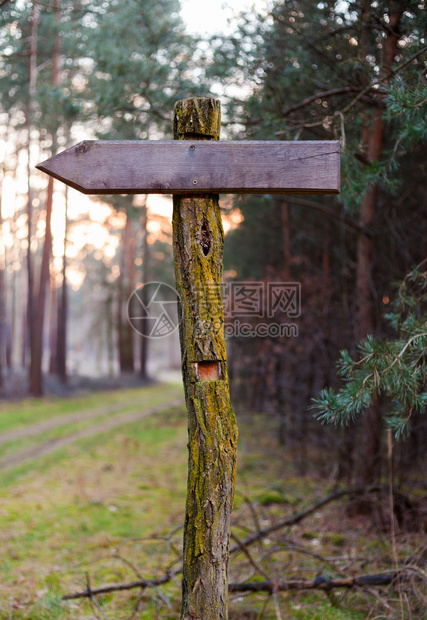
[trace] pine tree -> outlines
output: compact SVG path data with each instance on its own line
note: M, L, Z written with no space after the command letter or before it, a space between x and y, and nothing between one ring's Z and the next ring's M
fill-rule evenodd
M393 306L393 310L387 316L391 325L398 333L398 337L391 339L379 339L369 336L358 345L359 358L355 360L346 350L342 351L337 367L337 372L345 384L337 391L331 388L323 389L318 398L314 400L315 417L324 423L332 423L336 425L348 425L366 412L375 400L382 396L388 401L385 410L385 419L387 426L393 430L397 438L409 434L414 414L426 413L427 407L427 279L427 260L411 271L400 285Z
M224 84L253 86L247 101L237 97L230 104L239 136L268 139L342 139L342 190L339 199L324 197L306 199L286 197L293 277L308 283L307 274L312 274L312 290L320 263L328 264L330 289L328 306L334 330L325 335L325 351L372 336L377 339L387 328L383 320L383 297L388 295L391 280L402 278L412 264L419 262L426 254L427 214L423 207L425 190L425 139L427 111L427 88L425 73L427 15L421 3L409 1L376 2L357 0L348 3L307 0L276 0L266 15L243 15L240 30L228 40L218 40L210 71L213 76L221 71ZM381 411L375 407L365 429L364 455L360 462L360 477L365 481L372 478L380 449ZM309 349L318 332L316 323L300 336L305 339L304 350ZM269 237L272 247L279 251L277 229L281 221L278 217ZM293 374L301 383L305 366L295 360ZM245 217L241 233L247 240L250 219ZM258 238L258 229L252 226L254 243ZM317 364L329 364L323 353ZM323 373L327 385L330 368ZM301 384L300 394L311 388ZM267 238L263 238L262 246L268 246ZM239 230L233 233L237 242Z

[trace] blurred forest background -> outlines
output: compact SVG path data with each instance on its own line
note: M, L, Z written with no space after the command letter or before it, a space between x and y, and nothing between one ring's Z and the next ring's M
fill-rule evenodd
M343 348L355 354L357 343L370 334L379 339L398 336L386 316L397 294L396 283L427 257L427 15L424 0L380 0L334 1L292 0L271 2L262 14L252 11L236 16L232 33L201 38L186 32L178 0L48 0L40 1L2 0L0 22L0 388L5 395L22 394L23 385L34 397L53 390L66 394L79 375L122 377L143 381L168 369L179 369L179 349L173 336L160 342L142 340L127 322L127 301L133 290L145 281L173 282L171 238L171 202L164 197L116 196L89 199L36 171L34 165L83 139L171 139L174 102L190 95L218 97L223 109L223 139L342 140L342 191L340 196L258 196L221 199L226 233L224 282L297 282L301 284L301 315L291 321L298 326L298 338L228 337L231 387L234 405L278 417L278 438L294 456L296 470L303 474L309 461L309 445L328 452L324 473L339 480L371 482L382 475L383 427L390 403L384 398L378 399L359 422L338 432L319 425L308 406L324 387L338 385L335 365ZM426 421L414 415L411 437L398 445L397 474L424 464ZM287 322L289 318L278 310L270 322Z

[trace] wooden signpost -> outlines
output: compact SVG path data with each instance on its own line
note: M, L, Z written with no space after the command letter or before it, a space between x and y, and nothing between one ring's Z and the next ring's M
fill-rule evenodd
M339 143L335 141L293 142L268 141L219 142L220 126L220 103L207 97L181 100L175 106L174 141L132 141L126 142L84 141L36 167L87 194L118 193L165 193L174 195L173 234L176 287L180 297L180 333L182 368L188 417L189 450L187 501L184 534L184 544L182 620L227 620L228 585L227 576L230 520L235 484L237 428L229 394L226 349L223 329L224 317L221 290L224 238L218 201L218 193L339 193ZM198 320L203 314L211 328L198 330Z

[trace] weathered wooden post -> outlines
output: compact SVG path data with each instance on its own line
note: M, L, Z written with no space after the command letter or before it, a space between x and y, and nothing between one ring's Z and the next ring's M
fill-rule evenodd
M338 141L219 141L220 125L220 104L214 99L193 98L176 103L174 125L175 141L84 141L38 165L41 170L86 194L162 193L174 195L173 233L176 285L180 295L182 368L188 414L189 448L188 488L184 540L184 570L181 620L227 620L227 577L230 516L234 494L237 430L229 396L221 288L223 244L223 232L218 201L218 193L339 193L340 170Z
M187 499L184 535L184 560L182 620L216 620L227 617L228 581L227 577L230 518L234 494L237 446L237 427L230 400L227 370L227 361L223 326L224 318L221 288L223 264L223 234L218 195L202 193L194 195L174 195L173 234L176 284L180 299L180 335L182 358L182 368L188 416L189 453ZM218 140L220 133L220 102L213 99L193 99L179 101L175 106L174 139L188 140L188 148L196 158L199 140ZM193 178L193 184L197 185L199 179Z

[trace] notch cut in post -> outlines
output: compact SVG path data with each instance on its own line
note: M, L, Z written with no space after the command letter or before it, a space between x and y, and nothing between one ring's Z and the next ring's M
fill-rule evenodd
M200 361L193 364L195 377L198 382L212 381L216 381L222 379L221 361Z

